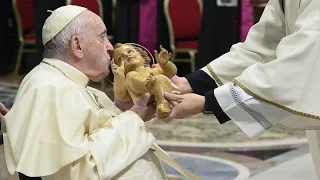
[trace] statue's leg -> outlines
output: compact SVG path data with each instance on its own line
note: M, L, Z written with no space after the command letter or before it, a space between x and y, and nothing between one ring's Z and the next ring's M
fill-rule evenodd
M134 103L135 104L138 99L139 99L140 95L136 93L132 90L130 86L127 86L127 89L129 94L131 98Z
M129 72L131 73L127 75L126 79L126 83L127 87L131 89L135 94L141 95L145 93L146 93L145 83L145 79L140 73L134 72Z
M307 130L306 133L308 140L309 145L311 154L312 156L314 166L317 176L318 179L320 180L320 130Z
M126 85L128 92L130 95L134 103L138 100L141 96L142 95L146 93L145 82L144 83L144 78L142 78L140 74L135 72L132 72L131 74L126 77Z
M157 109L156 113L158 117L164 117L168 115L171 111L170 104L164 97L164 93L167 92L172 92L172 89L171 84L166 76L156 75L150 74L148 78L147 77L146 88L151 95L153 95L157 105Z

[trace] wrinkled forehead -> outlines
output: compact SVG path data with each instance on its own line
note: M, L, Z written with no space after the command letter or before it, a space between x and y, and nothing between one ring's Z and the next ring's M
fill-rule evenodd
M94 27L92 28L98 28L105 29L106 27L103 21L100 16L99 16L91 11L88 10L84 12L84 14L88 20L88 24L92 26Z

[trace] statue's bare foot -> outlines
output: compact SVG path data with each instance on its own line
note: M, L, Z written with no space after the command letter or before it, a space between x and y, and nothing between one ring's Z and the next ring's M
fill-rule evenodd
M171 111L170 106L168 102L161 102L163 103L158 104L156 112L157 117L165 117L169 115Z
M152 73L150 73L146 80L145 85L145 86L147 90L151 95L155 94L156 90L155 83L155 75Z

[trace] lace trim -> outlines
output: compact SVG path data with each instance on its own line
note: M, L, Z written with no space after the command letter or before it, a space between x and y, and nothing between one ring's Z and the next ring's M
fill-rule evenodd
M219 78L214 72L209 63L207 66L206 66L213 78L219 85L220 86L224 85L223 84L221 80Z
M234 99L237 104L238 105L254 118L264 129L268 130L272 128L273 126L262 114L248 105L244 102L243 102L242 98L239 93L235 90L235 88L233 84L230 84L230 91Z
M257 95L253 92L251 91L238 81L234 79L232 82L234 83L242 89L248 94L261 101L272 105L282 109L286 111L295 115L301 116L317 120L320 120L320 116L315 115L303 112L297 111L292 109L279 104L263 98Z

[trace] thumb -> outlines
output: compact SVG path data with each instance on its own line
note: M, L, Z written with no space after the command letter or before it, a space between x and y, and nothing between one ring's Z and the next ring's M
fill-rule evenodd
M157 117L157 119L161 121L168 122L174 119L178 119L175 117L177 117L177 113L175 109L172 109L172 110L168 116L164 117Z
M8 110L1 102L0 104L0 114L5 115L8 111Z
M149 93L147 93L143 95L136 101L136 104L143 107L147 106L150 98L151 97Z
M172 77L171 80L172 82L176 84L179 83L180 77L176 75Z
M167 100L172 101L181 101L183 99L183 95L175 95L177 94L167 93L167 91L164 95Z
M160 65L158 64L152 64L152 68L160 67Z

